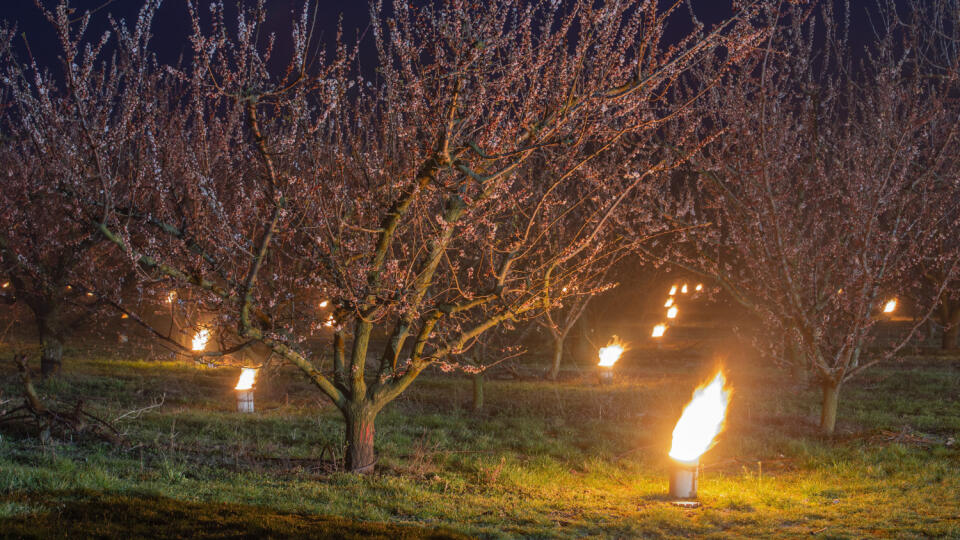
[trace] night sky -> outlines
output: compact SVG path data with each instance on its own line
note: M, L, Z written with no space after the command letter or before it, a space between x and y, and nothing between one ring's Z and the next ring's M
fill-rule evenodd
M41 65L59 70L59 48L55 32L32 0L0 0L0 19L12 24L25 36L32 54ZM172 64L187 56L189 49L188 36L190 25L185 0L165 0L155 18L152 45L161 63ZM320 39L329 44L335 35L338 22L342 16L345 40L350 42L364 33L368 25L368 2L364 0L320 0L318 11L318 27L321 31ZM79 14L86 10L97 10L87 37L98 36L109 27L108 14L117 19L135 20L142 3L138 0L72 0L70 4ZM282 48L288 33L287 23L293 13L299 14L304 0L268 0L266 4L269 11L268 21L269 29L277 34L278 43ZM862 43L870 37L870 29L868 11L876 5L872 0L853 0L853 35L855 43ZM730 0L693 0L694 7L701 20L708 23L719 21L729 14ZM374 54L369 36L364 41L362 60ZM26 48L23 39L18 39L16 44L19 54L25 54ZM197 0L202 13L206 13L207 0ZM681 23L673 27L679 36L685 29ZM56 0L41 0L48 7L56 6ZM284 60L284 55L277 54L278 60ZM843 0L832 0L838 4Z

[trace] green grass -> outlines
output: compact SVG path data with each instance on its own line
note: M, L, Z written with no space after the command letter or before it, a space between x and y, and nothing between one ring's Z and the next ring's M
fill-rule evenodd
M734 393L727 430L704 457L699 509L673 507L667 498L666 453L672 427L695 385L708 377L711 366L698 360L642 361L612 386L596 386L590 372L561 383L488 381L484 414L469 413L470 381L459 377L426 376L377 418L378 469L374 475L356 476L337 471L330 457L341 455L342 424L334 408L291 370L280 370L259 383L255 415L237 415L232 389L237 369L205 369L186 364L92 359L69 361L62 379L39 385L42 394L65 404L82 397L90 409L108 420L164 399L163 405L117 422L133 445L124 450L87 440L42 445L37 438L4 433L0 442L0 534L9 537L120 536L299 537L441 537L452 534L486 537L813 537L836 538L941 536L960 538L960 444L947 441L960 439L960 367L947 361L880 367L842 390L838 438L825 440L815 434L816 393L775 371L728 365ZM16 404L19 388L8 359L0 364L4 408Z

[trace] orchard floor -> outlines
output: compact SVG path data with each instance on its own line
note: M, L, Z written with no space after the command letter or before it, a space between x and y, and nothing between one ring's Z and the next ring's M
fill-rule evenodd
M429 374L379 416L377 426L378 467L373 475L356 476L337 470L343 427L333 407L291 370L268 375L258 388L255 414L237 414L231 389L239 372L236 368L201 368L185 362L146 362L99 358L75 352L60 379L37 385L45 400L65 406L82 397L87 408L123 430L131 446L122 449L91 440L46 442L7 430L0 432L0 537L140 538L159 537L251 538L650 537L758 537L771 538L960 537L960 359L915 358L871 371L842 390L838 436L827 441L816 434L817 392L780 372L728 364L728 377L734 389L727 430L703 459L699 509L674 507L667 497L666 453L672 427L695 385L711 376L712 362L680 357L649 358L622 368L613 386L597 386L591 369L571 370L562 382L488 380L484 413L470 413L470 379ZM2 410L20 403L18 380L8 351L0 351Z

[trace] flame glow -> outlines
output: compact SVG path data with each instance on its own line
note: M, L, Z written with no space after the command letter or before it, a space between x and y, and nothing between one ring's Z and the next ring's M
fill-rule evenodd
M672 297L668 299L664 305L664 307L666 307L668 308L672 306L674 302L674 297L673 299Z
M210 331L205 328L201 328L195 335L192 340L192 349L195 351L202 351L205 349L210 337Z
M677 286L675 285L673 285L670 290L669 295L673 296L672 295L676 294L677 290Z
M721 370L710 383L700 386L694 391L692 400L685 408L673 432L672 444L669 456L675 460L688 463L696 462L704 452L710 449L713 444L715 436L722 431L731 390L725 386L726 381Z
M697 284L695 288L696 291L701 291L703 288L703 284L701 283L699 284Z
M897 301L896 299L892 299L888 301L887 301L883 309L884 314L885 313L891 313L896 310L897 305Z
M659 324L653 327L652 334L651 334L653 338L658 338L663 336L667 328L665 324Z
M684 284L681 288L681 292L682 294L686 294L688 292L688 288L687 284Z
M176 291L170 291L166 297L166 303L171 304L175 301L177 295Z
M606 346L599 350L599 361L598 366L605 367L612 367L617 361L625 349L623 345L615 336L612 341Z
M237 383L235 390L250 390L253 386L255 382L257 372L257 368L242 368L242 371Z
M678 308L677 306L673 306L668 309L667 314L667 318L668 318L672 319L676 317L678 313Z
M324 308L328 306L328 300L323 300L319 303L319 307L321 308Z
M8 281L3 283L2 288L8 288L10 284L10 282Z

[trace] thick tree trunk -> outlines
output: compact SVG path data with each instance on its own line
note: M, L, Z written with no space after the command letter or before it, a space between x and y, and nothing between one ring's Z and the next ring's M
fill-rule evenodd
M347 409L344 413L346 424L346 466L348 471L358 473L365 473L372 472L376 462L374 447L375 423L376 413L367 407L358 406Z
M822 384L822 405L820 425L821 432L826 435L833 435L835 430L839 393L841 385L837 382L833 381L824 381Z
M52 313L37 315L38 335L41 346L41 374L43 378L54 376L60 372L62 366L63 348L63 342L62 335L58 327L55 317Z
M472 412L479 413L482 411L484 404L484 372L482 371L472 375L473 389Z
M551 368L548 374L548 378L551 380L557 380L559 373L564 351L565 335L555 335L553 338L553 356Z

